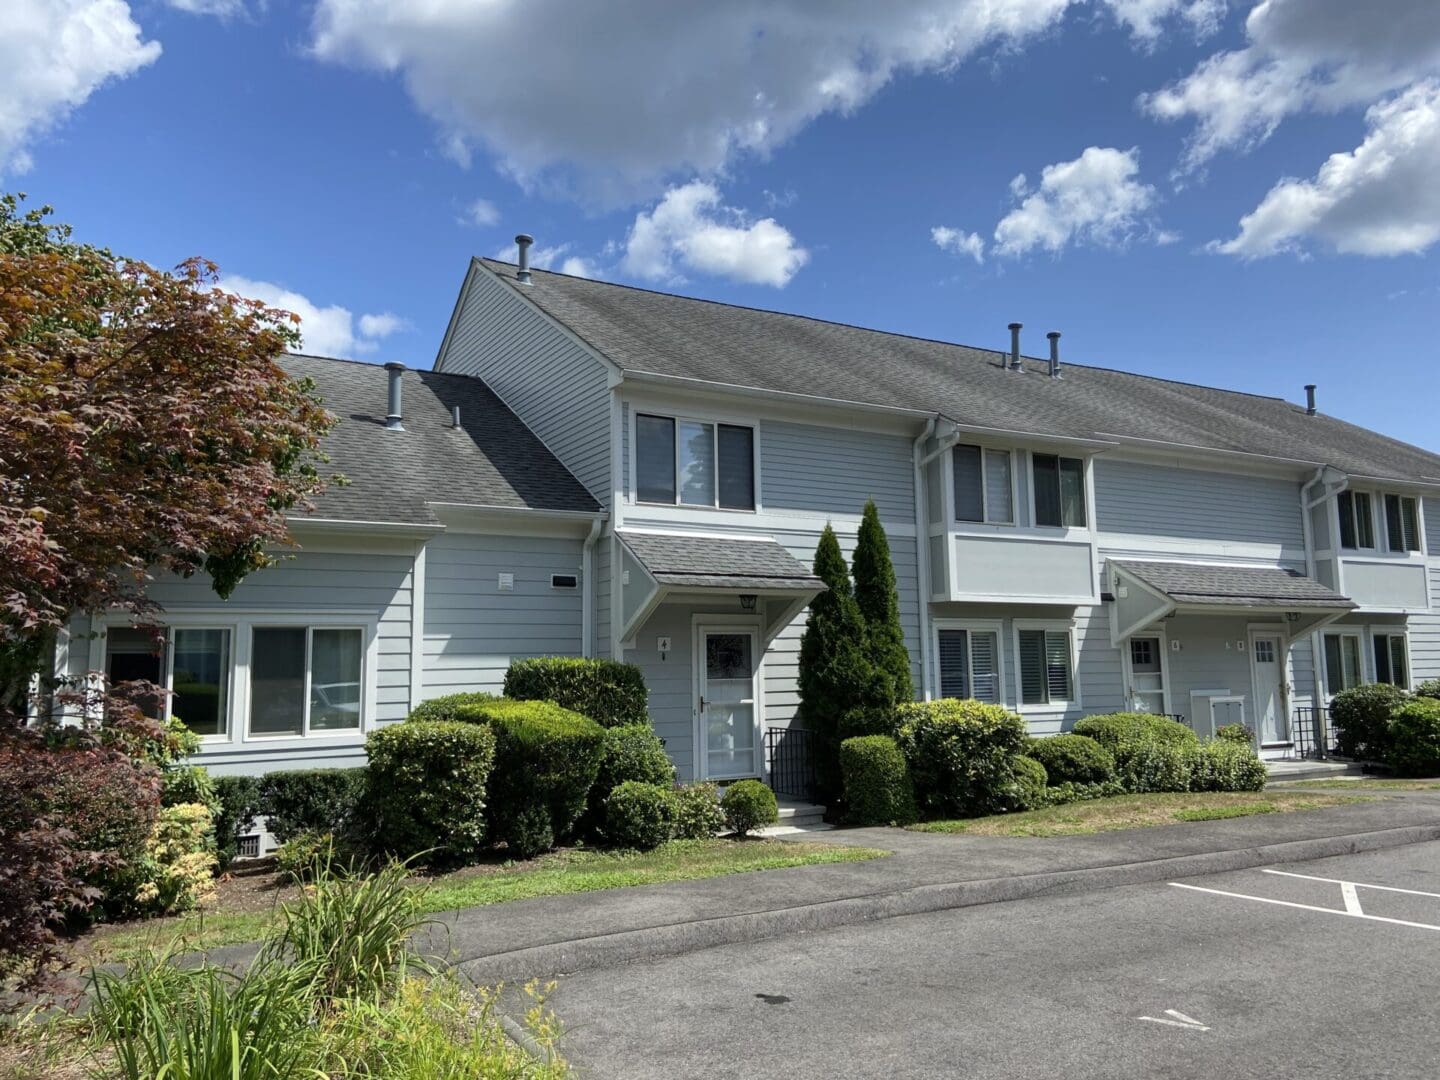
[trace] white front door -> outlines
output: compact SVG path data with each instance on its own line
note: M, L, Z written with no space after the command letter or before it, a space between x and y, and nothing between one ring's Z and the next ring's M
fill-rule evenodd
M1133 636L1129 642L1129 657L1131 706L1135 711L1162 714L1167 713L1162 638L1151 635Z
M1251 636L1251 654L1255 699L1255 714L1258 738L1262 745L1290 742L1289 729L1285 706L1285 656L1283 640L1279 635L1257 634Z
M702 627L698 631L697 683L700 757L697 774L710 780L760 776L757 752L759 746L758 636L754 628Z

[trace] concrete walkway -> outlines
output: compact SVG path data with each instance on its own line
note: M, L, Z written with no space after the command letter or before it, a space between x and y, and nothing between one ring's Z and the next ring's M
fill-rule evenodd
M887 859L738 874L712 879L527 900L448 914L429 946L477 983L523 980L876 919L1058 893L1074 892L1344 854L1440 839L1440 793L1388 794L1382 799L1354 805L1074 837L1021 839L924 834L889 828L840 830L786 837L790 841L852 844L892 851Z

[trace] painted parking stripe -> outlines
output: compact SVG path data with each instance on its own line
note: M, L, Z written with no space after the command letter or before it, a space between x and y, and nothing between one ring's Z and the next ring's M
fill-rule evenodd
M1275 875L1335 884L1356 886L1369 889L1440 899L1440 893L1427 892L1416 890L1357 882L1307 875L1264 868L1262 872Z
M1429 924L1317 906L1265 897L1256 896L1172 882L1171 886L1193 891L1316 912L1436 931L1440 931L1440 925Z

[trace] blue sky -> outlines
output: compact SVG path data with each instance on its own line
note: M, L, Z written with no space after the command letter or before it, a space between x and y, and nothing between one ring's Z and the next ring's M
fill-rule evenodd
M1440 7L1431 0L1389 0L1384 19L1344 0L990 0L684 3L662 0L571 6L545 0L432 0L423 6L342 0L290 5L239 0L18 0L17 18L0 46L0 186L55 205L82 237L165 266L195 254L217 261L233 287L301 311L313 350L430 366L470 255L509 251L516 231L530 231L553 266L619 281L972 344L1005 347L1008 321L1024 322L1027 352L1043 353L1045 330L1060 329L1067 359L1303 400L1303 383L1318 382L1321 409L1437 451L1435 315L1440 311Z

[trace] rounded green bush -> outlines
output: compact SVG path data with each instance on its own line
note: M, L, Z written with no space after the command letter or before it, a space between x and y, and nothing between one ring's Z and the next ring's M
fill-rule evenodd
M1040 761L1025 755L1017 755L1012 764L1014 779L1014 789L1012 809L1017 810L1033 809L1045 805L1048 777L1045 767Z
M1188 726L1159 715L1139 712L1118 712L1084 717L1074 725L1074 734L1089 737L1114 754L1123 743L1139 740L1150 740L1173 746L1194 746L1200 741Z
M1095 784L1113 780L1115 776L1115 762L1112 754L1092 738L1074 734L1062 734L1031 740L1025 754L1045 767L1050 784L1057 785L1062 783Z
M1420 697L1434 699L1440 699L1440 679L1431 679L1420 682L1415 688L1413 692L1416 697Z
M1215 732L1215 738L1248 747L1254 746L1254 734L1245 724L1235 723L1220 726Z
M637 781L626 781L614 787L606 800L605 836L608 843L616 847L640 850L654 849L669 839L673 818L672 792L668 787Z
M1247 738L1245 742L1219 737L1190 750L1190 791L1258 791L1263 789L1268 779L1268 772L1264 764L1258 757Z
M710 839L716 836L724 827L725 819L719 803L719 790L716 784L705 782L697 782L692 784L677 786L672 793L674 817L673 831L676 838L690 840Z
M463 692L429 699L416 706L408 715L407 720L414 722L455 721L460 720L459 711L467 706L481 704L498 700L496 695L484 692Z
M606 818L605 802L611 791L621 783L635 781L670 788L676 779L674 767L665 751L663 743L648 724L633 724L605 729L601 761L594 783L589 792L586 812L577 830L582 834L598 834L603 831Z
M906 759L920 808L929 817L966 817L1006 811L1013 806L1014 758L1025 750L1027 738L1023 719L1003 707L971 700L945 699L902 704L896 710L901 724L897 740Z
M755 829L774 824L778 821L778 805L774 792L759 780L741 780L729 786L722 797L720 805L727 825L738 836L744 836Z
M1400 774L1412 776L1440 776L1440 700L1427 697L1410 700L1396 711L1390 724L1389 739L1389 762Z
M648 724L648 694L642 671L636 665L611 660L567 657L543 657L513 661L507 671L504 683L504 696L509 699L551 702L588 717L605 727Z
M1193 756L1199 743L1187 745L1140 738L1121 743L1114 751L1118 779L1128 793L1183 792L1189 791Z
M1405 691L1389 684L1374 683L1342 691L1333 698L1330 707L1330 722L1336 733L1337 750L1342 755L1356 759L1387 760L1391 717L1410 697Z
M495 735L487 726L450 721L412 721L377 729L368 736L366 746L369 760L367 802L374 845L378 850L405 858L420 855L431 864L458 865L476 856L486 839L486 791L495 756Z
M918 817L913 788L906 760L897 742L887 735L876 734L848 738L841 743L840 754L847 818L854 824L865 826L913 823Z
M205 767L193 765L174 765L163 771L161 783L162 806L168 807L185 804L201 804L210 808L213 813L220 808L214 780Z

